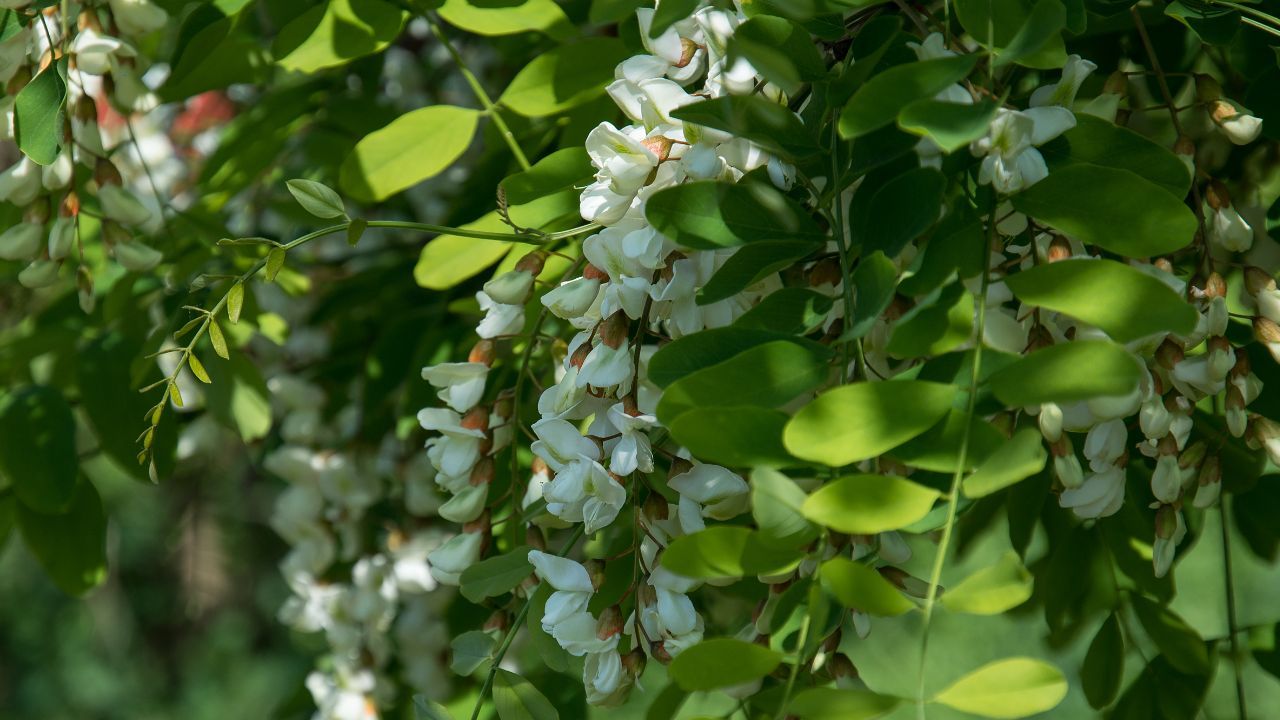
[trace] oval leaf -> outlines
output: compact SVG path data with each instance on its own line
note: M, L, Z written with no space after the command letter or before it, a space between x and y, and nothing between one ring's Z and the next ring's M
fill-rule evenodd
M493 689L493 697L498 716L501 720L558 720L560 714L546 697L525 678L503 669L498 669L494 678Z
M962 487L965 496L971 498L984 497L1038 473L1044 468L1048 457L1040 432L1033 428L1025 428L1014 434L1013 438L1002 445L976 469L972 475L964 479Z
M1077 258L1037 266L1006 278L1007 285L1022 302L1066 314L1095 326L1122 344L1165 331L1187 336L1196 328L1198 312L1163 281L1147 273L1113 260Z
M900 529L918 521L927 515L940 495L937 491L902 478L893 476L862 474L838 479L823 486L809 496L802 507L803 514L810 520L843 533L856 534L872 534Z
M679 244L696 249L713 249L736 246L759 240L806 240L815 242L823 238L824 234L805 209L772 187L758 182L731 183L712 181L696 181L673 186L654 193L645 204L646 219L660 232Z
M535 571L527 558L530 547L520 546L505 554L489 558L473 565L464 570L460 577L461 594L473 603L479 603L485 598L503 594L511 591Z
M661 565L672 572L691 578L735 578L756 575L774 575L794 567L803 557L802 551L774 546L764 541L760 534L743 527L719 525L674 539L661 556Z
M913 610L916 606L878 572L870 566L841 557L835 557L823 564L820 569L821 584L845 607L880 616L895 616Z
M975 572L953 588L949 588L941 597L942 602L950 611L981 615L997 615L1020 605L1032 596L1032 577L1014 551L1008 551L994 564Z
M1104 396L1123 396L1133 391L1139 381L1140 371L1137 360L1121 346L1105 341L1073 341L1041 349L1018 360L992 374L989 380L992 389L998 398L1009 407L1021 407L1050 402L1069 402Z
M1025 657L1015 657L992 662L962 677L935 697L934 701L955 709L991 718L1023 718L1055 708L1066 695L1068 686L1063 674L1055 667L1043 661Z
M842 386L821 395L813 402L801 409L787 425L783 438L786 447L795 457L836 467L871 458L886 452L929 429L949 411L956 394L956 388L938 383L908 380L884 382L865 382Z
M76 428L71 409L59 391L46 386L28 386L8 395L0 408L0 468L12 484L14 493L24 506L43 513L57 513L66 510L76 490L78 465L76 450Z
M892 67L874 76L855 92L841 114L839 121L839 134L845 138L855 138L892 123L903 108L915 100L934 96L947 87L961 80L972 70L978 59L978 55L962 55L955 57L941 58L909 63Z
M340 172L340 185L351 196L366 202L380 201L438 174L454 162L470 145L479 117L477 110L448 106L432 106L409 112L360 140L342 165Z
M728 638L718 638L704 641L680 653L670 664L668 670L669 674L680 687L688 691L708 690L739 685L768 675L782 663L782 655L764 646Z
M288 190L298 203L308 212L317 217L324 219L345 216L345 211L341 199L332 189L318 182L302 179L293 179L286 182Z

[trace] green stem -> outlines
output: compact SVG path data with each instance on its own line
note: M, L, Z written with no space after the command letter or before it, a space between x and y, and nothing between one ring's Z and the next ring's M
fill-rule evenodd
M789 675L774 720L782 720L786 715L786 710L797 679L800 667L804 662L805 650L811 623L810 613L806 612L801 625L796 651L797 656Z
M849 331L853 322L854 310L850 249L846 246L844 208L841 192L836 192L833 197L834 209L834 224L833 233L837 247L842 279L842 294L844 313L842 328L842 336ZM831 122L832 145L831 152L831 173L830 184L834 189L839 181L839 162L840 140L836 122ZM850 362L850 341L846 340L841 346L841 365L840 372L841 384L848 383L848 369ZM862 365L860 355L859 368Z
M1230 537L1227 509L1228 495L1224 493L1219 504L1219 511L1221 523L1222 555L1228 626L1230 635L1230 644L1235 680L1235 687L1239 720L1248 720L1245 692L1242 673L1242 665L1238 637L1240 631L1237 624L1236 605L1233 578Z
M926 665L931 620L936 601L942 573L955 524L961 482L967 466L972 422L975 413L977 388L981 373L985 329L986 299L989 284L988 257L996 235L996 212L997 202L993 193L988 215L988 241L983 243L981 257L981 289L977 299L977 315L974 353L968 387L967 405L957 463L946 498L947 514L931 572L928 589L924 602L917 690L917 717L921 720L925 718Z
M493 101L440 27L439 21L435 18L428 18L432 33L442 44L453 59L459 70L488 115L494 123L522 169L527 170L532 166L519 146L513 134L505 122Z
M552 241L568 238L588 232L601 226L591 223L562 231L540 234L498 233L407 221L373 220L367 222L368 228L385 228L402 229L472 238L517 242L534 245L542 245ZM340 227L345 229L345 224Z
M506 653L523 623L532 604L532 592L528 597L516 616L493 657L490 669L482 686L471 714L471 720L478 720L484 702L492 687L498 669ZM584 533L585 526L580 524L568 540L556 554L564 557Z

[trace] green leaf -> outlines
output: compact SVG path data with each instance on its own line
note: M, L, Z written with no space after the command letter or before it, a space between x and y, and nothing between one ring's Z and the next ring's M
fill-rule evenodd
M504 178L499 184L500 191L505 197L510 218L517 225L537 228L567 215L578 216L580 188L591 180L593 169L585 149L574 147L556 151L540 159L529 169Z
M787 708L788 715L797 717L801 720L870 720L884 716L898 707L902 701L897 698L876 694L866 690L825 687L814 687L800 692L793 698Z
M281 29L273 45L273 54L277 58L276 63L287 70L311 73L345 64L351 60L381 51L391 44L399 35L408 14L391 3L383 0L329 0L324 4L313 7L299 15Z
M525 678L503 669L497 669L493 685L493 698L498 717L502 720L558 720L559 715L554 705Z
M414 720L454 720L454 718L447 708L437 702L428 699L422 695L413 695Z
M758 240L804 240L815 242L823 239L824 234L805 209L772 187L758 182L731 183L712 181L695 181L674 186L655 192L646 203L646 218L659 231L678 244L697 249L713 249L736 246Z
M1076 126L1039 148L1052 174L1072 165L1084 164L1131 171L1160 186L1176 197L1183 198L1187 194L1191 178L1186 166L1174 153L1144 136L1101 118L1083 113L1076 115Z
M414 270L414 278L418 285L427 289L438 290L450 288L475 275L497 262L510 251L511 243L501 241L470 238L442 234L423 247ZM464 229L498 232L509 231L496 212L490 212L476 221L460 226Z
M507 553L486 559L468 567L460 576L461 594L473 603L479 604L486 598L504 594L511 591L534 572L533 566L529 563L527 558L530 548L526 546L520 546Z
M237 324L243 307L244 295L244 286L242 282L237 281L229 290L226 299L226 309L228 317L231 323Z
M195 7L182 21L169 63L171 71L159 91L161 100L166 103L180 101L209 90L220 90L233 84L253 82L261 76L261 70L269 65L270 59L265 43L254 33L246 31L242 24L242 10L251 3L239 3L239 7L220 7L221 3L204 3Z
M437 175L451 165L471 144L480 113L472 109L441 105L417 109L400 116L389 124L361 139L341 166L339 181L344 191L356 199L368 202L382 201L412 186Z
M859 137L893 122L903 108L914 101L933 96L967 76L978 60L978 55L962 55L957 57L941 58L897 65L873 76L856 91L840 115L839 134L846 139Z
M1097 327L1119 342L1124 343L1160 333L1188 335L1195 329L1198 317L1196 310L1168 285L1150 274L1113 260L1078 258L1040 265L1006 277L1006 283L1021 302L1066 314Z
M893 262L881 251L875 251L861 259L854 271L852 281L855 292L855 309L849 330L840 337L841 341L849 341L865 335L892 301L894 295L897 278L897 269Z
M993 373L989 379L990 386L999 400L1009 407L1023 407L1049 402L1064 403L1104 396L1124 396L1136 389L1140 376L1138 361L1121 346L1103 340L1078 340L1041 349Z
M706 529L675 538L661 555L661 565L670 571L691 578L737 578L758 575L775 575L793 569L804 556L802 550L775 546L759 533L744 527L724 525L715 525Z
M48 66L28 82L18 93L14 101L13 111L14 137L20 150L35 163L46 166L54 162L60 150L64 127L64 107L67 91L65 79L66 59L62 58Z
M341 198L330 188L320 183L304 179L293 179L286 182L288 190L298 203L308 212L316 217L324 219L338 217L344 217L346 213Z
M76 492L78 466L75 422L69 405L58 390L44 386L26 386L0 399L0 469L9 480L18 499L24 506L43 513L58 513L67 509Z
M768 675L782 663L782 655L764 646L728 638L717 638L704 641L682 652L673 659L668 668L669 675L680 687L688 691L709 690L743 684Z
M590 37L539 55L521 69L498 100L500 104L525 117L537 118L557 114L582 104L603 94L607 85L613 80L613 68L631 54L618 38Z
M218 356L224 359L229 359L229 349L224 335L216 319L211 319L209 324L208 331L211 345Z
M1117 616L1113 612L1104 622L1090 644L1081 671L1081 677L1083 689L1090 706L1100 710L1113 702L1118 694L1124 678L1124 644Z
M901 591L884 578L877 570L867 565L841 556L837 556L823 563L819 571L822 585L845 607L880 616L896 616L915 609L915 604L906 598Z
M468 676L485 663L491 661L498 642L490 634L477 630L473 630L462 633L451 641L451 651L450 669L455 675Z
M974 331L974 297L958 282L942 288L935 302L921 302L901 317L895 324L886 349L889 354L899 358L939 356L946 353L969 341Z
M728 259L697 292L696 301L697 305L706 305L729 298L759 281L774 274L813 252L820 247L812 243L793 241L762 241L743 246Z
M25 19L15 10L6 8L0 11L0 43L4 42L20 33L25 25Z
M657 406L657 417L667 426L684 412L700 407L748 404L761 407L777 407L825 383L829 375L825 354L789 340L775 340L748 349L720 363L685 376L666 388ZM743 389L750 387L752 392L743 394Z
M669 0L671 1L659 4L653 13L649 31L650 38L658 38L672 25L691 16L699 4L699 0Z
M264 277L269 282L273 282L280 271L284 267L287 251L282 247L273 247L269 252L267 258L264 271Z
M796 548L806 545L818 536L818 529L804 517L801 509L807 494L790 478L775 470L763 467L754 469L751 474L751 499L752 515L759 530L758 537L761 541L777 547Z
M933 701L955 709L991 718L1023 718L1050 710L1058 705L1067 694L1068 684L1061 672L1054 666L1041 660L1025 657L1015 657L992 662L960 678L936 696Z
M1033 7L1025 22L1005 48L997 54L994 65L999 67L1034 56L1044 57L1046 53L1062 46L1061 32L1066 22L1066 11L1060 0L1039 0ZM1030 63L1032 67L1043 67L1043 61Z
M837 467L874 457L886 452L929 429L949 411L957 391L955 387L936 383L907 380L901 381L854 383L828 391L800 410L787 425L783 438L787 449L796 457Z
M993 565L978 570L954 587L948 588L941 598L942 605L953 612L983 615L998 615L1019 606L1031 597L1033 586L1032 576L1024 566L1016 553L1010 549Z
M794 94L800 87L802 82L811 82L826 76L826 65L810 37L809 33L787 19L758 14L737 27L729 43L730 62L738 57L745 58L765 78L789 94Z
M673 118L709 128L721 130L753 141L767 149L791 158L811 156L821 150L812 133L794 112L785 106L756 95L730 95L685 105L671 112Z
M825 324L833 302L832 298L811 289L798 287L785 287L770 294L736 320L732 326L736 328L765 330L789 334L806 334Z
M483 36L498 36L535 31L541 32L555 39L565 39L576 31L555 0L524 0L520 2L493 2L489 0L447 0L438 10L442 19L460 29Z
M1197 229L1195 216L1182 200L1166 191L1163 187L1129 171L1093 165L1081 165L1063 167L1012 198L1015 209L1058 231L1084 242L1127 257L1144 257L1170 253L1186 246L1193 240ZM1113 202L1116 197L1126 198L1124 205Z
M956 15L962 25L975 40L984 46L998 50L1010 46L1026 25L1033 11L1032 0L955 0ZM1038 52L1020 59L1018 64L1039 69L1056 69L1062 67L1066 59L1063 40L1060 35L1051 35Z
M954 473L960 463L960 450L964 444L966 424L968 427L968 443L965 454L964 471L972 470L1008 441L993 425L979 417L971 417L963 410L952 408L944 420L918 436L891 451L893 457L909 466L933 472Z
M362 218L355 218L350 221L347 228L347 241L349 246L354 247L357 245L368 225L367 221Z
M946 185L946 179L941 172L932 168L921 167L910 170L891 179L876 190L870 202L873 209L858 234L867 250L882 250L890 258L897 256L909 242L917 238L937 221Z
M840 532L850 534L873 534L895 530L911 525L927 515L940 495L938 491L899 477L884 475L858 474L837 479L822 486L807 498L802 508L805 516L812 521Z
M1146 598L1135 594L1131 596L1133 610L1143 627L1170 664L1180 672L1193 675L1208 675L1212 669L1205 642L1195 630L1173 611Z
M830 359L832 352L818 343L772 331L749 328L727 327L706 330L682 337L664 346L651 358L648 366L649 380L663 389L681 378L698 370L720 363L752 347L775 340L785 340L802 345L811 351Z
M735 467L765 466L776 467L794 465L795 461L784 446L782 436L789 418L783 411L747 405L698 407L682 412L669 426L670 435L696 456L707 461Z
M970 104L949 102L930 97L911 102L898 114L898 125L905 131L931 139L947 153L951 153L986 135L998 106L994 101L986 99Z
M188 356L188 366L197 379L204 383L209 384L212 382L206 370L194 352Z
M1045 466L1048 455L1038 430L1033 428L1023 428L989 457L970 475L963 480L962 488L965 496L971 498L984 497L1017 483L1040 472Z
M56 585L69 595L80 596L103 582L108 574L105 548L106 520L99 495L93 485L86 479L81 479L75 486L65 511L57 514L47 514L39 512L22 502L16 504L17 520L24 542Z

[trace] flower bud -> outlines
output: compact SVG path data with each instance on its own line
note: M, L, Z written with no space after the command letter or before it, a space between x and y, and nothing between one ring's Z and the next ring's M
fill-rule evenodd
M1054 403L1043 403L1040 408L1040 412L1037 419L1042 436L1051 443L1056 443L1062 438L1063 422L1063 414L1060 406Z
M1217 181L1212 181L1206 189L1205 200L1210 207L1215 210L1220 210L1231 207L1232 204L1230 194L1225 185Z
M16 224L0 233L0 259L14 261L32 260L39 251L44 238L44 223L22 222Z
M510 626L511 619L506 612L499 610L492 613L482 626L482 629L487 632L495 631L500 634L504 634Z
M1158 364L1162 367L1170 370L1184 359L1184 350L1171 340L1166 338L1156 350L1155 354L1155 358Z
M1124 95L1127 94L1128 86L1128 77L1122 72L1118 70L1109 75L1104 84L1102 94Z
M828 670L835 679L855 679L859 676L855 666L846 656L841 653L835 653L828 659L827 664Z
M470 430L479 430L483 431L488 429L489 417L489 411L487 407L483 406L476 406L469 410L462 418L460 423L461 427Z
M607 578L606 573L606 567L604 561L597 559L590 559L583 563L587 571L591 581L594 590L598 591L604 584Z
M469 484L472 486L486 485L491 483L495 475L495 464L492 456L485 456L480 458L472 469L469 478Z
M502 274L486 282L483 287L484 292L497 303L508 305L523 305L528 299L534 285L534 274L526 271L514 270Z
M652 521L662 521L668 519L669 515L669 505L665 498L657 493L650 493L644 503L642 513Z
M659 162L665 161L669 158L671 149L674 144L672 140L662 135L654 135L647 137L641 141L642 145L656 156Z
M667 665L671 662L672 658L671 654L666 649L663 641L652 641L650 645L650 655L662 665Z
M33 262L18 274L18 279L20 284L30 289L46 287L56 282L60 263L41 259Z
M1271 274L1264 270L1255 266L1247 266L1244 271L1244 275L1247 292L1251 295L1255 296L1263 292L1277 289L1277 285L1275 279Z
M678 62L674 63L675 67L682 68L686 67L692 60L699 48L699 46L690 39L682 37L680 40L681 44L681 53Z
M1208 299L1221 298L1225 298L1227 294L1227 285L1225 279L1216 271L1211 273L1205 283L1204 290L1204 296Z
M126 269L135 272L145 272L155 267L163 258L162 253L139 241L128 240L121 242L115 242L114 247L115 257L118 263Z
M597 627L597 638L601 640L606 640L619 634L622 632L625 618L619 606L617 605L612 605L601 611Z
M630 327L630 320L623 311L619 311L606 318L600 325L599 335L602 343L608 347L615 350L619 348L626 342Z
M1195 507L1203 509L1216 504L1221 492L1221 470L1220 461L1217 455L1211 455L1206 457L1198 476L1197 488L1193 503Z
M841 283L843 276L838 260L833 257L816 262L809 272L809 286L814 287L820 287L826 285L836 286Z
M48 240L48 255L51 260L62 260L70 254L75 242L75 218L60 216L52 224Z
M1255 317L1253 321L1253 328L1254 336L1258 341L1269 345L1276 343L1280 343L1280 325L1264 317Z
M1051 263L1069 259L1073 256L1070 244L1062 235L1055 235L1050 243L1047 254L1047 261Z

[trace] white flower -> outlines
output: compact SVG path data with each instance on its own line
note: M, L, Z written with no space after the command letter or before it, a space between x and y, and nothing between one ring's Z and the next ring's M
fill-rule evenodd
M299 575L289 580L290 587L294 595L287 599L279 613L279 618L282 623L301 632L316 632L331 624L334 610L342 590L340 585L317 582L311 575Z
M531 451L546 462L553 471L559 472L568 465L584 458L591 460L600 460L600 447L592 440L583 436L574 425L563 419L547 418L534 423L531 428L538 437L531 445Z
M465 412L475 406L483 395L488 368L484 363L470 362L459 362L455 363L443 363L422 368L422 378L438 389L437 396L451 408L459 412Z
M496 277L485 283L483 287L484 292L492 299L498 303L522 306L527 301L535 280L533 272L521 270L512 270Z
M587 533L592 533L612 523L626 501L626 490L596 461L583 457L565 466L543 490L548 512L568 522L584 522Z
M1157 578L1165 576L1171 566L1177 546L1186 535L1186 526L1181 512L1166 504L1157 511L1156 522L1156 535L1153 546L1153 559L1154 573Z
M113 17L123 33L133 36L142 35L161 28L167 23L168 15L164 10L148 0L109 0Z
M583 404L586 397L586 388L577 384L577 368L571 366L565 372L564 376L556 383L546 388L539 397L538 408L540 415L544 418L564 418L576 415L575 411Z
M1038 88L1032 94L1030 100L1030 107L1036 107L1054 105L1069 108L1073 105L1077 92L1085 80L1097 67L1094 63L1073 54L1067 58L1059 82Z
M41 167L29 158L24 155L13 165L0 174L0 202L7 201L15 205L23 206L32 202L41 191Z
M560 318L568 320L583 316L592 307L599 292L600 284L599 280L580 277L561 284L556 288L544 294L541 298L541 302L551 313Z
M587 613L587 606L595 590L586 568L577 562L532 549L528 556L529 561L534 567L536 574L557 591L549 595L541 621L545 631L551 633L556 626L572 617Z
M70 152L64 150L58 153L53 163L41 169L41 182L43 187L48 190L57 190L67 187L73 178L74 168Z
M380 484L376 475L365 470L357 468L343 455L335 453L312 455L312 466L317 473L316 478L319 489L331 503L349 510L363 510L378 500L381 494Z
M76 234L75 227L75 218L68 216L59 216L52 224L48 240L48 255L51 260L61 260L69 255L74 246Z
M473 521L480 516L487 504L489 483L477 485L467 485L456 492L453 497L440 506L437 511L439 515L449 521L461 524Z
M1065 455L1053 457L1053 464L1055 475L1066 489L1079 488L1083 482L1083 471L1077 456L1072 451L1068 451Z
M573 615L556 624L549 632L566 651L572 655L580 657L592 653L601 653L616 650L619 635L614 634L605 639L598 638L598 623L589 613L583 612Z
M25 287L32 289L50 286L56 282L60 264L56 262L47 260L35 260L21 271L18 276L19 283Z
M116 57L133 57L136 53L130 45L120 39L100 34L91 27L87 27L79 31L72 45L72 51L76 59L76 69L91 75L102 75L110 72L112 60Z
M372 696L376 683L373 673L368 670L350 670L340 663L335 674L328 674L317 671L308 675L305 684L318 708L312 720L378 720L378 714Z
M480 457L480 442L485 438L482 430L462 427L460 414L451 410L440 408L426 408L418 412L419 423L424 429L442 433L440 437L431 438L427 441L428 453L437 469L445 475L458 476L468 473Z
M462 533L455 536L428 554L431 574L439 584L457 586L460 581L460 575L469 567L475 564L479 559L484 537L479 533Z
M576 382L579 387L589 386L599 388L605 388L622 385L629 382L634 369L631 350L628 342L624 340L615 348L601 341L590 351L578 372Z
M437 587L437 583L430 573L430 568L427 558L436 541L435 536L421 532L412 536L393 551L393 574L397 589L404 592L419 594L432 591Z
M1211 106L1210 115L1213 121L1232 143L1238 145L1246 145L1256 140L1262 130L1262 119L1245 113L1226 100L1219 100Z
M1163 503L1174 503L1181 496L1184 483L1189 479L1191 472L1180 467L1177 456L1172 454L1159 456L1151 478L1151 490L1156 499Z
M616 441L611 451L610 462L610 470L616 474L625 476L637 471L647 473L653 470L653 455L647 430L657 425L657 419L653 415L643 414L632 415L625 411L624 403L618 403L609 408L608 419L622 435Z
M117 243L113 247L117 262L126 269L135 272L145 272L153 268L161 262L163 256L161 252L136 239Z
M520 305L514 305L497 302L484 291L476 292L476 296L480 309L487 314L476 328L477 335L484 339L492 339L497 337L518 333L524 326L524 307Z
M16 224L0 233L0 259L13 261L28 260L34 257L39 250L43 240L44 226L29 222L22 222Z
M987 136L973 143L971 149L975 156L985 156L979 172L979 183L992 185L998 192L1012 194L1032 185L1047 176L1048 170L1042 155L1035 148L1075 126L1075 117L1067 108L1048 106L1021 111L1000 109L992 122Z
M344 597L347 613L354 619L371 627L385 630L394 616L398 595L393 565L384 555L376 555L369 557L364 557L357 561L352 570L352 591Z
M1084 454L1094 472L1101 472L1112 466L1124 454L1127 437L1127 432L1124 422L1118 418L1095 425L1087 434L1084 449Z
M137 226L145 223L153 217L151 211L145 207L131 191L119 185L107 184L99 188L98 197L103 213L106 217L126 226Z
M1228 205L1218 209L1214 209L1206 202L1203 207L1207 225L1206 232L1210 240L1228 251L1237 252L1243 252L1248 250L1252 247L1254 234L1251 226L1236 210L1233 206Z
M703 506L702 515L719 520L725 520L735 517L748 509L749 501L749 486L740 476L721 466L709 464L698 464L691 469L671 479L667 484L682 496Z
M588 653L585 658L583 668L583 679L587 703L599 706L615 706L623 702L630 687L632 680L624 670L619 653L615 650Z

